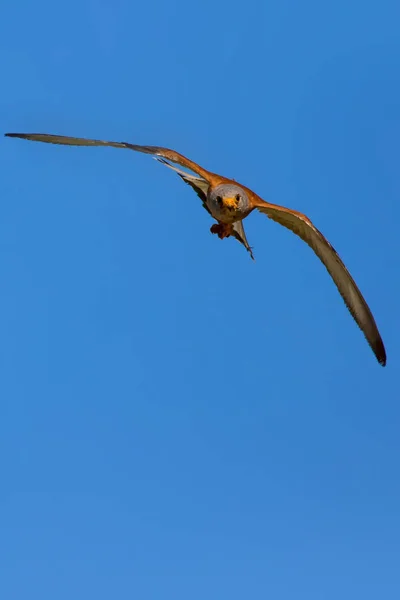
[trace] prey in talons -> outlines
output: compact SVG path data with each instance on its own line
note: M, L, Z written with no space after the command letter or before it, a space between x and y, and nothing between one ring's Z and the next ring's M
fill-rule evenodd
M217 234L220 240L229 237L234 234L233 233L233 226L232 224L220 223L216 223L211 226L210 230L212 234Z

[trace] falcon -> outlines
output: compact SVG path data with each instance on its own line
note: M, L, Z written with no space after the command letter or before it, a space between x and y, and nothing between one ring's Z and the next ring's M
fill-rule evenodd
M175 171L184 182L191 186L199 197L205 209L216 221L211 227L210 231L221 239L232 236L240 242L254 259L253 253L246 236L242 221L255 209L293 232L309 245L324 265L335 283L349 311L361 330L380 364L386 366L386 351L372 313L351 275L333 247L307 216L297 211L266 202L250 189L232 179L227 178L207 170L178 152L162 147L137 145L124 142L115 142L37 133L6 133L5 136L47 143L75 146L109 146L115 148L129 149L154 156L157 160ZM179 165L197 175L190 174L173 165Z

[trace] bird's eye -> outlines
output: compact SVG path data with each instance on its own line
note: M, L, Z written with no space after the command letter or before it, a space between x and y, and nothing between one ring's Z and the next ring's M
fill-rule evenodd
M239 202L241 198L240 194L237 194L235 197L235 199Z
M221 196L217 196L216 199L216 200L220 205L222 202L222 198Z

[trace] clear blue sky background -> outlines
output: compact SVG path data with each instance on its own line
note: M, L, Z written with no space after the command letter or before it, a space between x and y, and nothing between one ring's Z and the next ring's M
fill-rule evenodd
M272 599L276 600L399 599L400 531L399 274L400 4L395 1L275 1L267 2L72 0L67 3L24 0L4 4L0 21L1 131L40 131L174 147L207 167L249 185L264 198L305 212L337 248L370 304L387 347L388 365L381 369L321 264L299 239L259 214L247 220L247 233L256 255L255 264L234 240L221 241L209 233L211 221L195 195L180 179L147 156L111 149L67 148L1 138L0 276L1 393L0 414L0 595L6 600L157 600Z

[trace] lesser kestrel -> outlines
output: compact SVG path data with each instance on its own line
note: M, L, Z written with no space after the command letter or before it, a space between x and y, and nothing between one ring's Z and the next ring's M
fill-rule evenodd
M243 220L255 209L294 232L309 245L325 266L337 287L348 309L365 336L379 363L384 366L386 362L386 354L383 342L370 309L353 279L335 250L322 234L304 214L281 206L265 202L255 192L233 180L211 172L177 152L163 147L134 145L129 143L105 141L46 134L7 133L6 136L48 143L77 146L110 146L116 148L123 148L153 155L162 163L174 170L185 182L191 186L200 198L205 209L217 222L211 226L211 232L221 239L231 236L235 237L247 250L253 259L253 254L246 237L243 226ZM185 172L172 165L168 161L177 164L197 174L197 176Z

